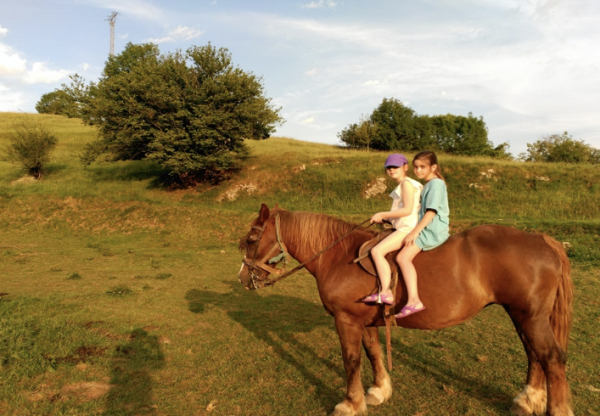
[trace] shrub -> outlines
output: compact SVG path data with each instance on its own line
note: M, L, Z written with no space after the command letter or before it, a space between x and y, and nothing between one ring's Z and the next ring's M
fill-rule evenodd
M191 186L197 181L220 181L249 154L244 139L260 140L268 138L282 120L279 113L265 96L261 78L234 67L227 49L210 46L190 47L185 53L179 52L161 55L156 45L150 44L138 45L128 44L122 54L108 58L101 80L90 88L89 104L83 117L84 122L99 127L100 141L88 146L83 161L88 163L102 153L108 154L112 160L135 160L148 159L156 161L181 183Z
M532 144L527 143L527 153L520 156L526 161L541 162L589 163L600 164L600 150L593 147L580 140L574 140L571 136L566 131L562 135L554 134L546 136Z
M9 139L9 143L4 149L3 160L20 165L38 180L41 176L43 167L49 162L51 151L56 147L58 140L49 129L39 123L31 121L20 121L13 124L13 132L7 134Z

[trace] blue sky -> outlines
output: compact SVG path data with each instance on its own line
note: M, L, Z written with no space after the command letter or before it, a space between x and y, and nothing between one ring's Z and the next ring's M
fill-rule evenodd
M110 26L106 20L112 11L119 12L115 28L115 53L119 53L127 43L155 42L163 53L208 43L229 49L236 65L263 78L266 93L281 110L286 121L275 134L318 143L339 144L338 132L371 111L385 98L395 97L422 115L450 114L483 116L488 127L490 140L496 145L507 141L514 156L526 150L526 145L548 134L567 132L600 149L600 2L594 0L308 0L289 1L195 0L21 0L0 2L0 111L35 112L35 105L41 95L69 82L68 76L77 73L89 82L98 80L109 52Z

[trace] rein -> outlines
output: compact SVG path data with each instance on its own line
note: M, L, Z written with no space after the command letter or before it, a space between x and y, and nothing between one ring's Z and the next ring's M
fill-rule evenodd
M258 247L264 231L271 217L270 216L263 227L252 227L260 231L258 238L256 242L256 246L252 262L243 261L249 268L252 281L255 288L259 287L258 282L264 282L264 286L271 286L305 267L306 264L314 260L339 243L357 229L371 220L369 218L354 227L347 233L299 265L287 272L269 266L265 263L270 254L279 247L281 253L277 256L272 258L267 262L271 263L278 263L283 259L286 265L289 255L285 246L281 240L280 231L280 222L278 213L275 218L276 232L277 241L260 262L256 265L256 260L258 253ZM271 274L275 274L279 276L270 280L268 276L264 279L253 272L258 266ZM372 222L367 228L373 224Z

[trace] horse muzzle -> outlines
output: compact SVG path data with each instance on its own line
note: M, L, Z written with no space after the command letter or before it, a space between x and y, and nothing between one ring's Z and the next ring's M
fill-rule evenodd
M239 282L244 285L246 289L251 290L256 290L265 287L273 285L268 278L269 273L259 268L252 262L244 258L238 277Z

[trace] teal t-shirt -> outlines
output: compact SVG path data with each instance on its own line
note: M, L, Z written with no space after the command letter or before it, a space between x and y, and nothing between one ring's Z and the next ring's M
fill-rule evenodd
M421 194L421 205L419 213L419 222L423 217L427 210L435 210L436 214L432 221L422 230L416 240L416 244L424 251L432 249L440 245L446 241L449 236L449 209L446 183L437 177L427 182L424 187Z

